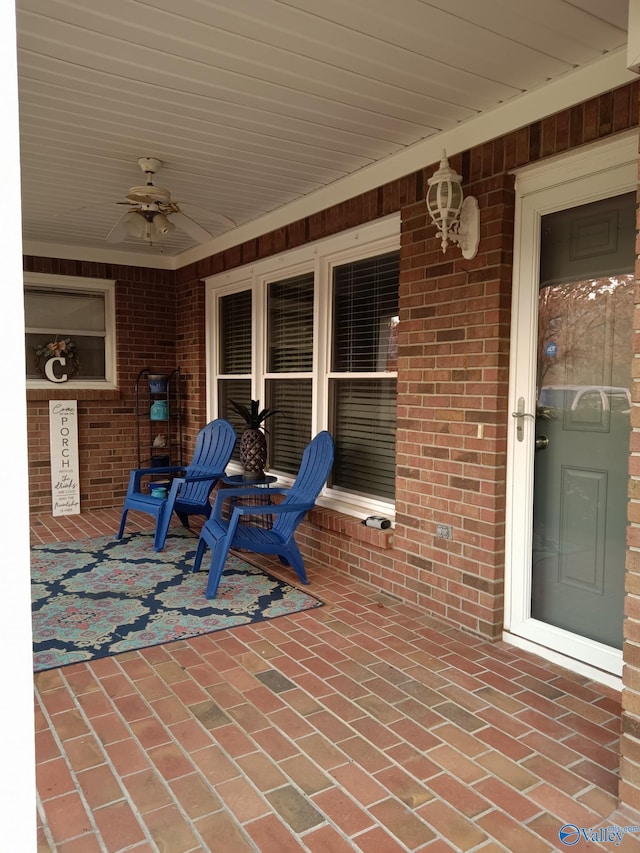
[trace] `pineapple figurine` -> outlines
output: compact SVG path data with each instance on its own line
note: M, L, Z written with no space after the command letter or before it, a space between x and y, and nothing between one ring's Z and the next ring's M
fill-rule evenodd
M279 411L266 408L260 410L258 400L251 400L249 408L232 400L228 401L236 413L244 419L247 425L243 430L240 439L240 462L244 470L244 479L249 480L259 480L263 478L267 459L267 449L264 422Z

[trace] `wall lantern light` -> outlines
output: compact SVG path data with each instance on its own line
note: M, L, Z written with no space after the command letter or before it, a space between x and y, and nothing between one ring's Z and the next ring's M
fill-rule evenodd
M463 199L462 178L450 166L444 150L439 168L428 181L428 189L426 197L426 204L433 223L437 229L437 236L441 238L442 252L446 252L449 242L459 245L464 259L472 259L476 255L479 242L479 209L477 200L473 195Z

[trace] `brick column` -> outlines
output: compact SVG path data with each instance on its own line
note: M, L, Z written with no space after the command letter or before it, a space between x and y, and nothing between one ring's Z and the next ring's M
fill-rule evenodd
M433 227L428 224L424 201L403 210L398 383L397 493L394 547L398 570L404 575L404 597L457 624L489 637L499 637L503 621L505 488L509 340L514 198L512 178L505 174L478 179L463 189L478 198L481 212L481 241L478 255L468 262L454 246L443 255ZM450 525L452 540L435 537L437 524Z
M185 282L179 281L176 287L176 362L181 367L183 399L184 462L189 462L195 445L195 437L207 421L206 404L206 384L205 295L204 281L199 280Z

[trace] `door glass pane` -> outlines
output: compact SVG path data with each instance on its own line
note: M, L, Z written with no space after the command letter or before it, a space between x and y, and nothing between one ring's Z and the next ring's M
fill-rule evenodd
M538 337L538 353L532 581L532 617L612 647L622 647L622 634L631 397L635 216L635 194L629 194L542 217Z

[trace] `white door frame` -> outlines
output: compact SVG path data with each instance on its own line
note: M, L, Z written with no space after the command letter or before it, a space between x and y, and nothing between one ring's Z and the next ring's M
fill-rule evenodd
M517 410L519 397L525 400L525 412L534 415L535 405L540 227L541 217L545 214L638 189L638 133L634 131L574 152L555 157L543 163L524 168L516 173L516 192L511 339L506 507L505 598L504 639L585 674L603 673L601 680L607 681L607 673L617 679L622 673L622 655L621 651L531 618L531 587L535 418L523 417L524 436L521 442L516 437L516 419L510 415Z

